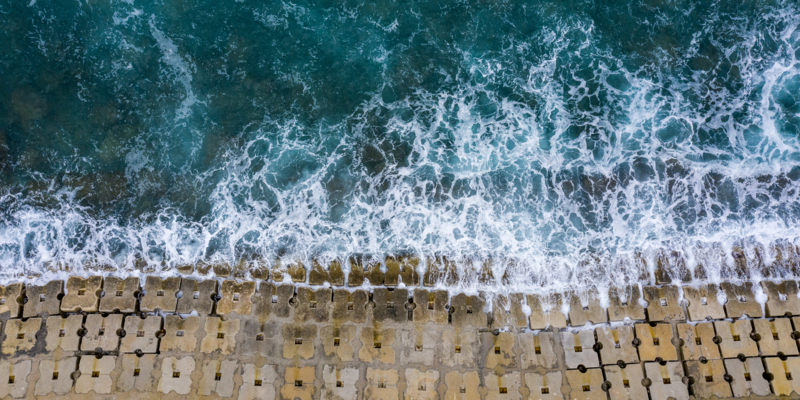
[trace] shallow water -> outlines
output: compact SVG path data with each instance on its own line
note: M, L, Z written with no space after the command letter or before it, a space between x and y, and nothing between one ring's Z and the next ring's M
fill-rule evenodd
M0 277L48 274L63 268L80 273L97 264L119 272L148 268L167 273L182 265L200 262L235 264L249 260L345 258L350 255L412 254L449 257L466 273L490 259L499 282L488 284L487 290L602 286L650 280L657 266L678 277L685 269L704 279L763 278L765 265L773 276L795 274L800 236L800 5L795 1L450 1L422 2L82 1L0 0ZM479 283L464 281L465 290Z

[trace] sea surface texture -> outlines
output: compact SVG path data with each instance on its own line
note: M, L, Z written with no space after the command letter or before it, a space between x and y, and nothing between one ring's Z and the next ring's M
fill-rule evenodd
M408 254L454 261L464 277L487 264L498 280L487 283L463 278L457 289L517 290L616 285L640 282L658 268L679 275L685 270L708 281L796 274L800 228L800 4L795 0L641 1L602 0L512 1L282 1L0 0L0 278L80 272L99 267L124 275L146 268L167 275L184 264L270 262L277 257L303 260Z

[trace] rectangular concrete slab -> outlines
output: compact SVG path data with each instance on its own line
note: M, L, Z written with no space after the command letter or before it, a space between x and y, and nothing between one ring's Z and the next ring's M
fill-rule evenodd
M309 359L313 357L315 352L315 342L317 335L317 329L316 325L304 324L287 324L283 326L282 334L283 336L283 358L291 360L305 359Z
M5 355L14 355L21 352L26 352L32 350L37 341L36 334L42 326L42 318L32 318L25 320L13 319L6 322L4 326L4 336L2 344L2 353Z
M608 393L611 400L639 400L648 398L647 389L642 383L644 376L642 366L638 364L625 365L625 368L615 365L605 365L603 368L606 380L611 384Z
M501 329L508 328L510 329L528 327L527 315L521 310L524 303L524 296L519 293L512 293L507 295L497 295L492 301L492 322L491 327L494 329Z
M205 335L201 342L200 348L202 353L213 353L218 352L224 355L235 353L236 345L236 335L240 328L241 320L224 320L219 317L208 317L205 322L204 327Z
M196 334L200 327L200 316L189 316L182 318L178 315L165 315L164 336L161 338L160 351L171 351L192 352L196 350L198 340Z
M23 297L22 292L25 286L21 283L13 283L5 286L0 286L0 319L6 319L19 318L22 313L22 305Z
M485 306L485 300L479 296L471 296L461 293L451 298L451 310L452 324L457 327L461 327L469 325L475 328L483 328L487 326L487 317L484 310Z
M438 400L439 396L436 389L439 381L439 372L435 370L422 371L414 368L406 368L404 373L406 388L402 397L406 400Z
M81 350L86 351L93 351L99 347L104 351L115 351L119 349L121 331L123 328L123 314L110 314L104 317L100 314L88 314L84 323L85 334L81 340ZM137 332L130 332L136 336Z
M456 370L445 373L445 383L447 387L444 398L447 400L480 400L481 396L479 391L480 377L477 371L469 371L462 373Z
M323 367L322 375L323 381L323 386L321 390L321 399L326 400L357 400L358 396L358 391L356 384L359 379L359 370L356 368L345 368L334 365L327 365Z
M363 399L376 400L399 400L399 393L398 388L399 376L397 371L393 369L380 369L367 367L366 376L366 386L364 390Z
M255 282L251 281L247 281L239 283L233 280L226 280L221 283L220 290L220 298L217 304L216 313L222 316L235 313L241 316L251 314L253 304L252 297L255 292Z
M552 293L545 295L527 295L527 304L531 311L529 318L529 325L531 329L538 330L546 329L550 327L555 328L567 328L567 321L566 317L562 311L563 303L563 296L559 293Z
M686 375L693 379L691 386L694 396L700 398L709 398L713 395L720 397L731 397L732 393L729 383L725 381L726 372L723 360L717 359L704 362L698 361L685 361Z
M449 296L447 292L442 290L435 291L424 289L414 289L414 293L413 297L414 303L413 322L423 324L427 322L432 322L436 324L447 324L449 316L448 305Z
M524 374L525 381L525 385L530 392L528 399L549 400L562 400L565 398L562 392L563 380L561 371L551 371L544 373L528 372Z
M766 396L770 394L770 384L764 377L764 366L761 358L748 358L743 361L736 359L725 359L724 362L727 374L731 377L731 383L732 395L736 397L747 397L752 395L761 396Z
M480 341L478 331L471 329L458 330L450 329L445 329L442 335L442 341L439 347L439 359L442 364L449 367L461 366L465 368L472 368L476 367L477 363L478 346Z
M569 398L575 400L601 400L607 398L606 394L601 387L604 381L602 369L597 368L588 369L583 372L576 370L569 370L565 373L567 382L569 386L570 390Z
M79 344L81 340L79 333L83 325L83 315L69 315L65 318L60 316L49 316L46 320L46 326L45 349L50 352L60 349L63 351L79 351Z
M655 322L658 321L685 321L684 313L680 303L681 298L678 286L666 285L661 287L655 286L644 286L643 291L644 298L648 304L647 309L648 320Z
M684 376L683 368L680 362L668 362L664 365L654 362L648 362L644 364L645 370L645 376L650 380L651 384L649 388L651 400L667 400L671 398L678 400L689 400L688 387L681 381Z
M570 325L576 327L585 325L586 323L595 324L604 323L608 321L606 310L600 304L599 295L596 289L583 290L579 293L573 293L570 297L570 304L569 319Z
M360 337L362 345L359 351L359 359L364 362L370 363L376 361L385 364L394 364L395 360L395 352L393 348L395 340L395 329L388 328L380 329L369 327L361 327Z
M733 284L729 282L723 282L720 287L726 295L727 301L725 304L726 316L729 318L740 318L744 316L752 318L759 318L763 316L762 307L756 300L754 292L756 288L749 281L741 284ZM762 290L758 286L757 290Z
M332 289L328 288L323 288L315 290L304 287L298 287L296 298L297 303L294 320L298 322L314 321L320 323L328 321L331 315L333 307L332 296Z
M348 323L344 325L338 326L327 325L320 328L320 336L324 352L327 357L343 362L347 362L352 361L355 357L354 344L354 340L356 336L356 325Z
M697 360L706 359L710 360L722 358L719 348L714 339L716 335L713 323L709 322L694 324L677 324L678 335L681 340L681 351L684 360Z
M65 283L60 280L55 280L49 282L42 286L30 284L26 286L26 301L23 308L23 318L29 318L39 316L44 314L53 315L59 314L60 310L60 300L64 293L63 288Z
M767 297L767 302L765 308L767 317L792 316L800 315L800 298L798 298L798 282L793 280L787 280L776 283L771 281L762 281L761 285Z
M190 356L180 358L174 357L166 357L161 360L160 378L158 382L157 391L163 393L167 394L174 392L179 395L188 395L192 390L192 373L195 369L196 365L194 358Z
M87 394L91 392L98 394L111 394L114 388L111 376L116 366L116 357L110 356L104 356L100 359L90 356L80 357L79 366L80 375L75 382L75 393L80 394Z
M267 364L257 368L255 364L244 364L242 367L242 384L239 389L238 400L276 399L276 392L274 383L278 376L276 370L276 366Z
M734 358L741 354L747 357L753 357L758 356L758 348L756 343L751 336L752 330L751 320L738 320L733 322L723 321L715 321L714 323L716 334L721 340L719 344L720 350L723 358Z
M131 353L140 350L145 353L156 353L159 341L158 334L162 327L162 317L153 315L143 318L133 315L127 315L124 320L124 327L125 335L121 340L120 347L120 351L124 353Z
M614 329L610 327L606 326L595 329L595 334L597 338L597 342L601 345L600 353L602 365L616 364L621 361L626 364L631 363L638 363L639 359L636 347L633 346L634 332L632 326L620 326Z
M405 308L409 298L407 289L403 289L399 288L391 290L387 288L375 288L373 294L373 300L375 304L373 311L373 320L380 322L391 322L402 323L408 321L408 310Z
M187 314L194 312L202 315L206 314L210 314L215 303L214 299L217 294L217 286L218 284L216 280L205 280L199 281L192 278L182 278L180 290L181 296L178 300L176 308L176 313Z
M100 295L102 291L103 283L103 277L99 276L94 276L86 278L72 276L67 281L65 294L61 301L61 311L66 312L97 312L98 310Z
M110 276L105 278L103 289L99 303L99 311L109 313L113 312L132 313L136 311L137 300L137 296L140 290L139 281L139 277L130 277L124 279Z
M645 311L642 302L642 296L641 291L638 285L630 285L622 288L612 287L609 291L609 304L608 313L609 321L618 322L628 319L636 321L645 319Z
M39 378L36 382L34 392L35 396L56 395L66 395L71 392L73 384L73 379L72 375L77 369L78 357L69 357L61 360L44 359L39 362Z
M596 368L600 366L598 354L593 348L595 343L594 331L590 330L585 330L576 332L561 332L562 340L565 355L566 367L572 369L577 368L581 365L587 368Z
M433 366L435 355L435 349L440 344L439 340L441 336L437 330L433 329L425 329L424 325L414 325L418 329L410 330L400 330L400 344L402 349L400 352L400 361L402 365L409 365L416 364L429 366Z
M502 374L484 371L484 382L487 392L484 398L486 400L521 400L522 396L520 389L522 385L520 372L513 371Z
M766 319L757 319L753 320L754 330L759 340L757 342L761 356L795 356L799 354L797 344L794 338L792 337L793 329L789 318L776 318L772 320Z
M697 287L687 285L683 285L684 297L687 302L687 312L690 321L712 320L725 319L725 313L723 305L719 300L719 287L715 284L708 284Z
M555 350L555 333L551 332L539 332L537 335L529 332L520 332L517 336L522 352L520 358L522 368L527 369L533 369L539 367L550 369L556 369L558 360Z
M28 376L31 372L32 368L32 360L7 360L5 361L0 361L0 398L6 398L8 395L12 398L18 399L26 397L28 389Z
M156 378L154 374L157 358L157 354L143 354L141 357L135 354L123 354L119 357L121 360L121 372L117 378L117 390L123 392L133 391L142 393L149 392L154 392L155 388Z
M772 377L771 386L774 394L780 396L789 396L793 394L792 392L800 393L800 382L797 378L800 374L800 357L790 357L785 360L775 357L763 358L766 366L766 370Z
M635 331L636 337L639 341L638 351L641 361L653 361L658 359L670 361L673 360L678 360L677 350L673 342L673 333L671 324L660 323L653 326L649 323L635 324Z
M512 332L500 332L496 335L490 332L482 333L484 347L485 361L485 368L492 369L498 366L510 368L517 368L517 363L514 348L517 334Z
M336 289L333 295L334 309L333 307L332 321L339 322L350 321L356 323L363 323L366 319L368 296L367 292L360 290L356 290L352 292L344 289Z
M238 362L232 359L222 360L206 359L203 363L201 368L202 376L197 383L197 394L205 396L215 395L225 398L232 396L235 388L234 377L238 368Z
M181 278L177 277L171 277L163 279L159 277L152 276L148 276L145 281L144 294L140 300L140 309L144 312L152 312L159 310L166 313L175 312L177 308L178 296L181 286Z

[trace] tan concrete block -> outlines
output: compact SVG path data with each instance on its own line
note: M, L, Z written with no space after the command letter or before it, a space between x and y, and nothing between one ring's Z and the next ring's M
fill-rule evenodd
M754 318L758 318L763 317L762 306L755 300L754 285L750 282L746 282L738 285L727 282L723 282L720 287L725 293L727 297L727 301L725 304L726 315L730 318L739 318L745 315ZM760 291L761 287L756 288Z
M552 332L540 332L535 335L528 332L522 332L517 335L522 352L520 358L522 368L527 369L531 369L541 367L549 369L553 369L557 367L557 357L555 351L555 334Z
M435 370L430 370L423 372L417 369L407 368L405 372L406 387L403 398L406 400L438 400L439 396L436 389L439 379L439 372Z
M297 260L285 260L279 259L278 262L281 268L285 268L286 272L294 283L305 283L307 278L307 271L304 265L301 261ZM272 280L279 281L274 279ZM279 280L282 281L283 279Z
M177 308L178 296L181 284L181 278L177 277L162 278L155 276L147 276L143 294L140 299L140 309L144 312L153 312L157 310L167 313L175 312Z
M790 357L785 360L779 358L769 357L763 359L766 365L766 372L772 375L771 385L774 394L778 396L789 396L795 392L800 393L800 382L797 378L800 374L800 358L796 357Z
M692 378L691 388L695 397L700 398L709 398L713 395L720 397L731 397L732 393L729 383L725 381L726 372L723 360L717 359L704 362L696 361L688 361L685 363L686 371L686 375Z
M19 318L22 313L23 296L22 293L24 286L22 283L14 283L4 286L0 286L0 319L8 319Z
M28 385L27 378L31 371L32 367L32 360L12 360L10 361L0 361L0 398L5 398L10 395L13 398L23 398L27 395Z
M677 327L679 336L681 340L681 350L684 360L710 360L722 358L718 347L714 340L716 334L714 328L713 323L709 322L694 324L678 324Z
M140 290L139 281L139 277L131 277L123 279L116 277L106 277L103 285L103 289L99 303L99 311L108 313L118 311L124 313L132 313L136 311L137 297Z
M387 288L375 288L373 294L373 300L375 304L373 311L373 319L378 322L389 321L400 323L408 321L408 310L405 308L409 298L407 289L398 288L391 290Z
M57 395L65 395L70 393L73 385L73 379L72 375L77 369L78 357L69 357L61 360L42 359L39 363L39 374L40 378L36 381L34 392L35 396L44 396L53 393Z
M281 398L288 400L296 399L305 400L312 400L316 390L316 386L314 382L315 378L315 367L310 366L306 367L287 367L284 374L284 379L285 383L281 389Z
M144 318L132 315L127 315L124 320L124 326L125 336L121 338L120 351L126 353L137 352L135 351L140 350L145 353L153 353L157 352L159 340L158 333L162 327L162 318L159 316L148 316Z
M400 360L402 365L414 364L433 365L436 347L440 345L440 335L435 329L427 329L422 325L416 325L416 329L412 331L408 330L400 331L400 341L401 345Z
M765 370L762 362L760 358L748 358L743 361L736 359L723 359L727 374L732 378L730 383L733 396L738 397L745 397L753 395L762 396L766 396L770 394L770 384L764 377Z
M629 326L620 326L615 329L607 327L595 328L595 334L600 345L600 354L603 365L614 364L621 361L625 363L638 363L639 359L636 347L633 346L634 335L633 328Z
M321 399L326 400L356 400L358 396L358 389L355 387L359 377L359 372L357 368L344 368L333 365L325 365L322 374L324 385L321 391Z
M584 330L576 332L561 332L563 345L565 353L565 359L567 367L571 369L577 368L581 365L587 368L595 368L600 366L598 355L594 350L595 341L594 332L590 330Z
M627 318L631 320L645 320L645 314L644 307L641 303L642 298L641 291L638 285L630 285L622 288L612 287L609 291L609 302L608 315L609 321L616 322L623 321Z
M278 376L274 365L265 365L259 368L252 364L244 364L242 368L242 377L243 383L239 389L238 400L246 400L275 399L276 397L274 382Z
M788 315L793 316L800 315L800 298L798 298L798 283L792 279L778 283L767 281L762 281L761 285L768 298L767 302L765 306L766 310L766 315L770 317L775 317Z
M486 400L522 400L522 395L519 389L521 388L521 376L519 372L507 372L504 374L498 374L494 372L484 371L484 382L487 392L484 398Z
M377 361L386 364L394 364L395 360L395 353L393 347L395 340L395 330L390 328L378 329L370 327L362 327L360 334L362 345L359 351L359 360L366 362L370 362Z
M631 364L623 368L616 365L607 365L603 367L605 374L606 381L610 383L608 394L611 400L633 400L648 399L647 388L641 383L644 379L644 374L642 368L639 364Z
M754 329L761 356L790 356L799 354L796 341L792 337L793 329L789 318L777 318L773 320L763 319L753 320Z
M570 299L570 306L569 317L571 326L583 326L587 323L596 324L604 323L608 321L608 317L605 309L601 307L598 293L596 289L592 288L578 293L573 293Z
M680 362L666 362L664 366L655 362L649 362L644 364L646 377L650 380L651 384L649 388L651 396L651 400L668 400L670 397L676 400L689 400L688 387L682 381L683 375L683 368Z
M95 357L85 356L80 358L79 365L80 375L75 382L75 392L79 394L85 394L93 391L97 394L110 394L113 389L111 374L116 366L116 357L109 356L105 356L99 359Z
M144 354L140 357L135 354L121 354L121 367L122 371L117 379L117 390L123 392L133 391L144 392L154 392L156 379L153 375L156 363L156 354Z
M48 352L52 352L59 348L63 351L78 351L81 339L79 333L83 324L83 315L70 315L65 318L58 316L50 316L45 320L47 334L45 340L46 344L45 347Z
M367 383L364 393L364 400L399 400L399 392L397 386L398 380L398 372L394 370L375 369L367 367L366 377Z
M61 302L61 311L66 312L97 312L98 310L100 295L102 291L103 283L103 278L100 276L94 276L86 278L72 276L67 281L66 292Z
M182 278L180 287L181 297L177 300L176 312L182 314L188 314L196 311L200 315L206 315L211 313L215 301L214 299L217 294L217 280L206 280L200 281L190 278Z
M86 322L84 323L85 333L81 342L81 350L86 351L93 351L98 348L108 351L116 351L119 347L121 330L123 329L123 314L110 314L104 317L100 314L89 314L86 318ZM135 336L138 332L129 332Z
M468 296L461 293L451 298L451 309L452 325L456 327L463 327L470 325L476 328L485 328L488 322L486 314L484 310L485 306L485 300L478 296Z
M191 375L196 366L196 362L192 356L188 356L183 358L169 357L163 358L161 362L161 376L158 384L157 391L163 393L167 394L173 391L180 395L186 395L190 393L192 385L192 380Z
M201 368L202 376L198 383L197 394L207 396L214 394L226 398L232 396L235 389L234 376L238 368L238 362L235 360L212 360L206 359Z
M424 289L415 289L413 297L414 301L413 321L418 324L423 324L427 322L432 322L436 324L447 324L449 316L447 308L449 295L446 291L440 290L435 291Z
M356 290L352 292L344 289L336 289L334 292L334 307L332 316L332 320L341 322L348 321L356 323L363 323L366 319L367 312L366 307L368 300L368 294L364 291L360 290Z
M678 286L666 285L661 287L651 286L645 286L643 290L644 299L648 302L647 311L649 321L663 321L667 320L674 321L685 321L684 313L680 303L680 295Z
M270 358L280 357L279 353L282 347L283 341L281 330L281 324L273 322L260 322L255 319L246 319L242 328L244 337L242 341L239 345L238 353L244 355L254 355L264 357L272 357Z
M12 319L6 322L4 328L4 338L2 344L2 353L6 355L13 355L19 352L26 352L32 350L37 340L36 333L40 330L42 323L41 318L32 318L25 320Z
M442 333L442 344L439 349L440 353L440 359L443 364L450 367L459 366L467 368L472 368L476 367L477 352L476 349L479 342L479 332L472 330L457 331L453 329L445 329Z
M348 287L355 287L363 285L365 281L369 281L370 285L377 286L383 285L384 281L384 275L381 269L380 260L363 257L352 257L348 260L350 268L350 271L348 275Z
M548 327L557 328L567 328L567 321L566 317L562 311L563 301L562 295L558 293L553 293L546 295L527 295L527 304L531 311L529 318L529 324L530 328L536 330L547 329Z
M206 353L212 353L218 351L222 354L225 355L234 353L236 346L236 341L235 337L240 328L240 320L230 320L224 321L218 317L208 317L204 324L205 335L201 342L201 352Z
M231 313L236 313L240 315L250 315L252 310L252 297L255 292L255 281L246 281L241 283L231 280L226 280L222 282L220 289L220 295L221 297L217 303L216 313L222 316L225 316Z
M398 257L388 256L385 260L386 272L384 278L384 285L389 287L398 286L401 282L407 286L418 286L420 279L419 275L417 271L420 262L419 258L412 256L402 256Z
M708 284L697 287L683 285L684 297L687 302L687 312L690 320L693 321L722 319L726 318L723 304L718 301L719 289L716 284Z
M530 396L526 397L530 400L563 400L564 398L562 391L563 380L561 371L551 371L553 372L541 373L525 373L524 376L526 385L530 392Z
M480 377L477 371L468 371L463 374L457 371L449 371L445 376L445 383L447 387L447 390L444 396L445 400L480 400L481 396L479 392Z
M511 332L500 332L496 335L487 332L483 334L483 343L489 343L492 345L486 350L485 364L485 368L490 369L500 366L516 368L518 364L517 365L514 349L516 334Z
M314 325L287 324L283 326L282 332L284 341L283 350L283 357L286 359L294 359L298 357L305 359L309 359L314 356L315 348L315 342L317 334L317 327Z
M276 285L272 283L261 282L253 298L253 314L259 321L263 322L269 319L275 320L289 318L293 310L292 303L295 293L295 286L290 284L284 284Z
M60 313L60 300L64 293L63 289L64 283L62 280L49 281L45 286L31 285L26 286L26 300L23 310L23 318L29 318L39 316L45 313L49 315L56 315Z
M569 370L565 373L567 382L569 386L570 390L569 398L575 400L594 400L607 399L606 394L601 387L604 381L603 377L603 373L601 369L588 369L584 372L576 370Z
M492 302L492 322L491 327L497 329L510 328L510 329L528 327L527 315L521 310L524 303L524 296L519 293L512 293L508 295L497 295Z
M197 344L197 339L196 334L200 327L200 317L196 316L189 316L182 318L178 315L166 315L164 328L165 334L161 340L160 351L172 351L191 352L195 351Z
M714 324L719 343L718 344L723 358L732 358L737 357L740 353L747 357L753 357L758 356L758 350L756 342L751 338L752 328L750 320L739 320L732 323L727 321L715 321Z
M309 284L313 286L320 286L327 282L333 286L344 286L344 276L340 262L337 260L332 261L328 267L323 267L319 260L314 259L312 262L312 268L309 274Z
M331 297L332 289L328 288L324 288L315 290L305 287L297 287L297 306L294 321L299 322L313 321L318 322L328 322L333 308L332 295Z
M422 277L423 285L429 287L436 286L440 284L453 287L459 280L458 266L453 261L448 259L445 257L437 256L439 257L429 257L426 261L426 269Z
M653 326L648 323L635 324L635 333L639 343L638 350L640 359L644 361L663 360L667 361L678 360L677 351L676 347L673 343L673 333L671 325L667 324L656 324Z

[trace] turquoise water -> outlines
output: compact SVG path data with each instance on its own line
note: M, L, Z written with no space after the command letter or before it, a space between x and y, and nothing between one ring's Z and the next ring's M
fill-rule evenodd
M110 270L133 271L144 267L168 273L180 265L204 262L232 264L285 257L306 260L365 255L410 254L447 256L467 274L491 258L496 276L508 275L507 286L534 287L636 282L659 262L672 272L702 267L708 279L762 275L761 266L777 263L787 275L799 262L788 257L800 244L800 6L797 1L397 1L254 2L250 1L0 1L0 276L6 278L100 265Z

